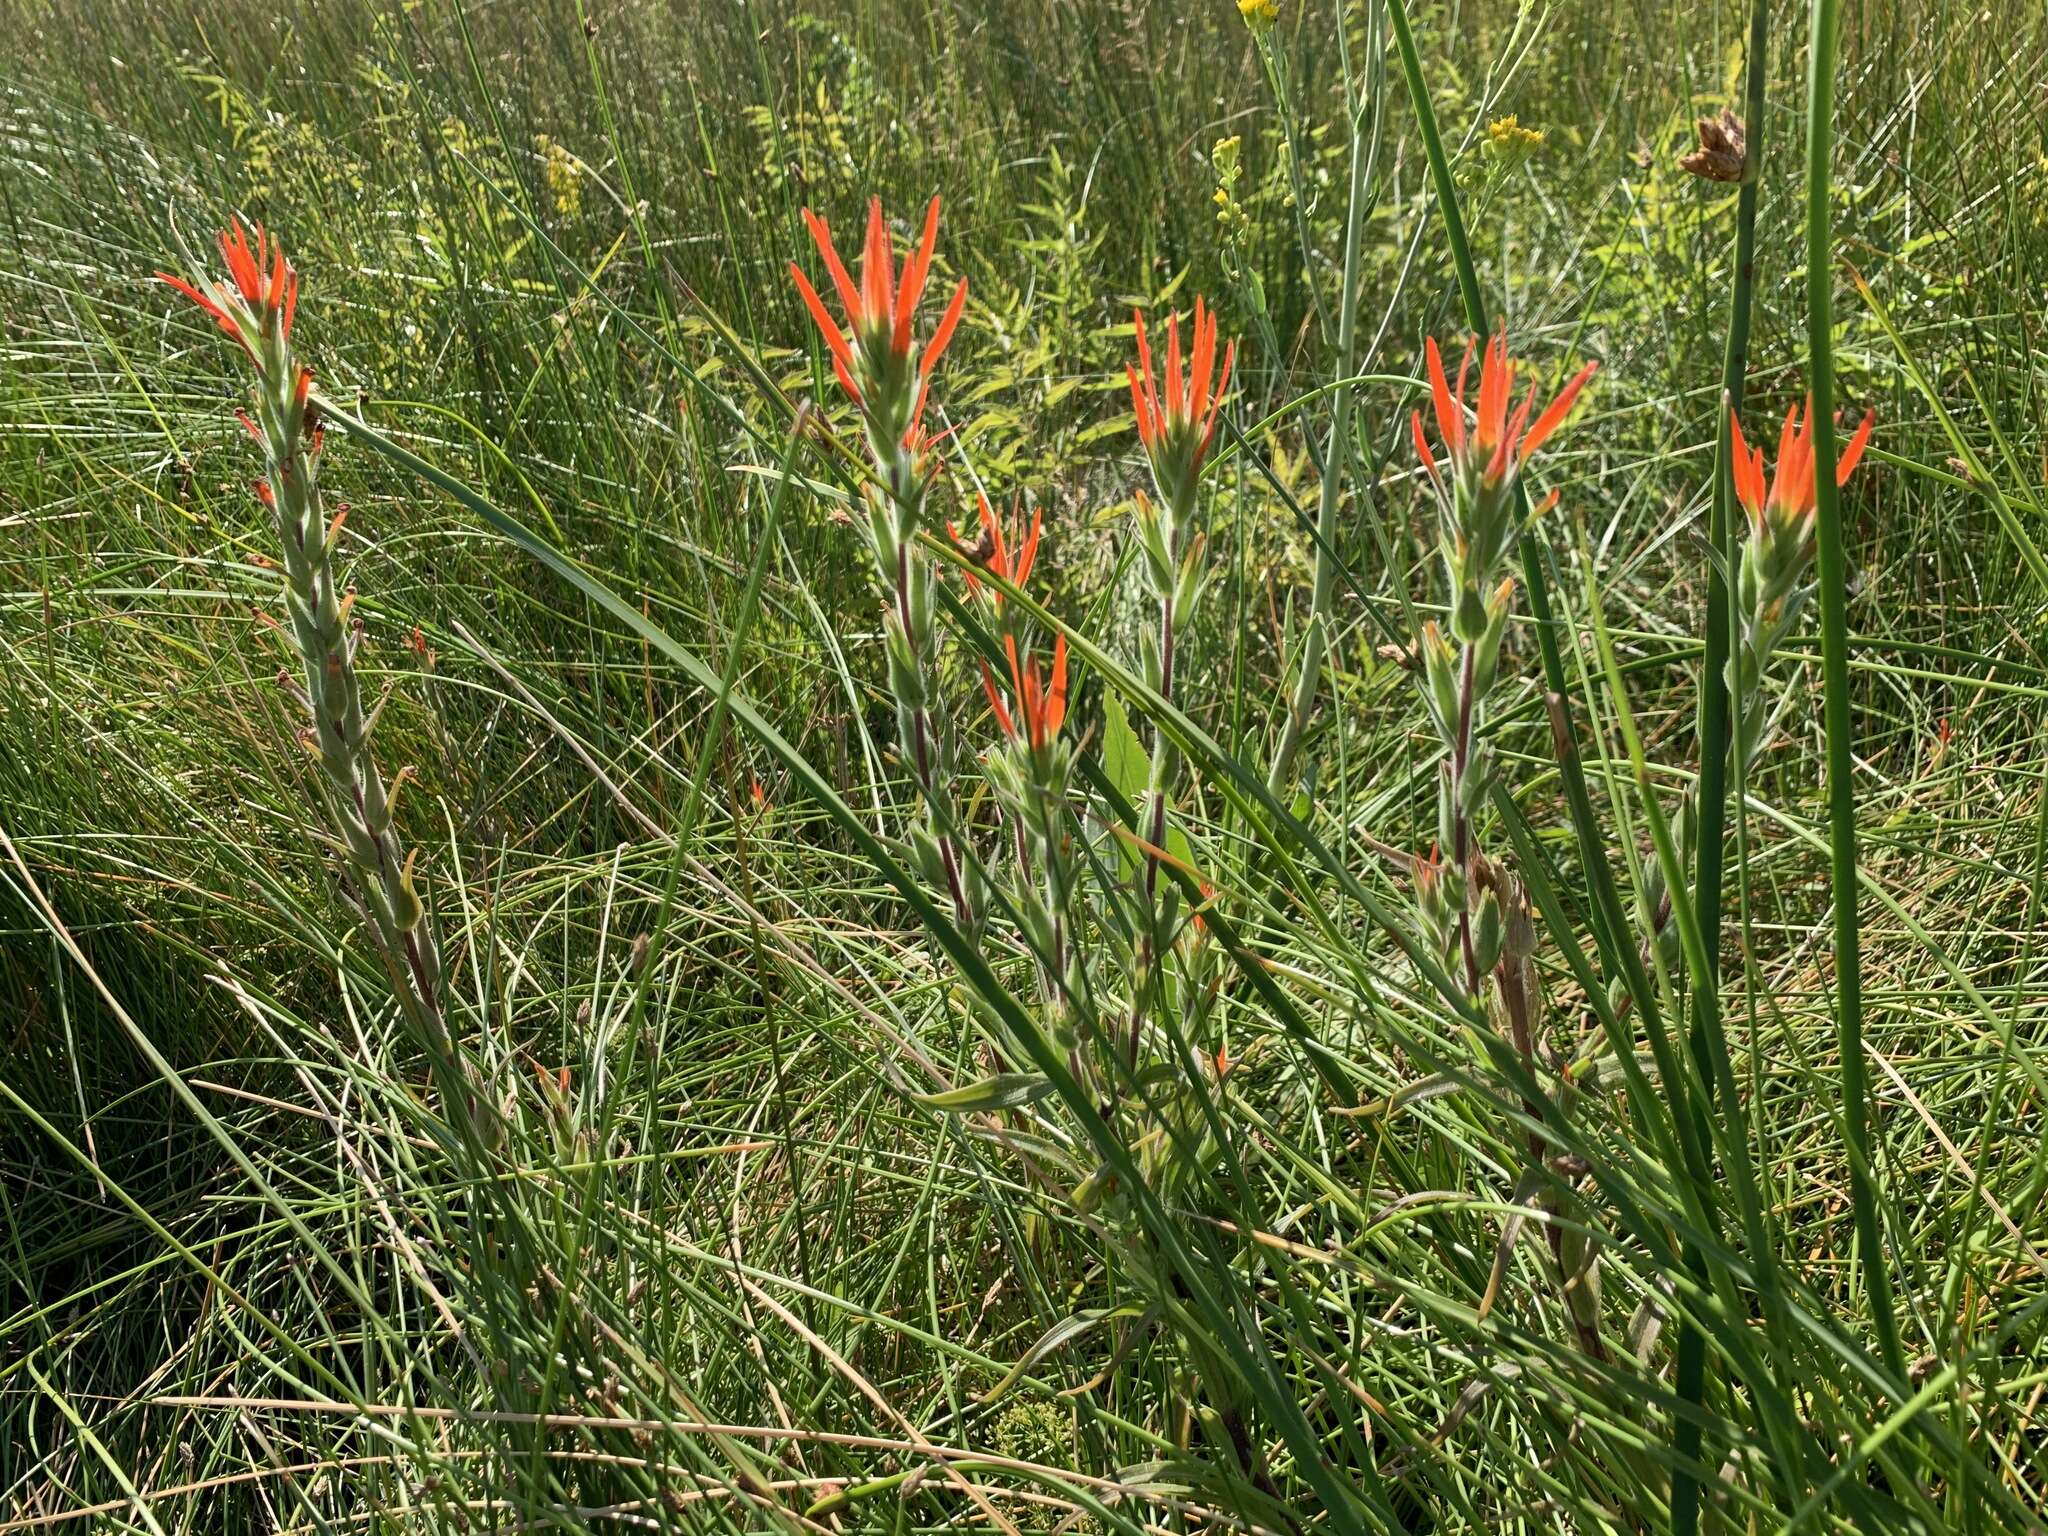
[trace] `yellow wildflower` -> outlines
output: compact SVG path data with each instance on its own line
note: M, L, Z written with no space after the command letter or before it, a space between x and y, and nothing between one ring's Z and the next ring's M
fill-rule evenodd
M1515 113L1491 121L1486 128L1487 150L1496 156L1512 162L1527 158L1543 143L1545 135L1542 131L1521 126Z

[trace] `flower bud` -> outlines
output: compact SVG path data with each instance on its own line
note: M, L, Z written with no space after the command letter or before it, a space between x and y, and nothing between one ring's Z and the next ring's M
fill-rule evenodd
M1427 696L1441 733L1447 740L1455 729L1459 716L1459 691L1455 671L1455 657L1433 620L1424 624L1420 649L1428 691Z
M415 883L414 870L417 853L416 849L408 853L397 880L398 894L394 906L394 920L401 931L410 932L419 926L424 916L423 905L418 895Z
M1486 604L1487 624L1475 648L1474 667L1474 693L1482 698L1490 692L1496 676L1499 656L1512 606L1515 585L1512 579L1504 579Z
M1499 896L1495 890L1487 890L1480 895L1473 923L1473 941L1476 965L1482 973L1491 970L1500 958L1504 934L1504 925Z
M1475 586L1468 582L1459 589L1454 609L1452 626L1455 637L1462 643L1468 645L1476 644L1484 635L1488 620L1487 606Z

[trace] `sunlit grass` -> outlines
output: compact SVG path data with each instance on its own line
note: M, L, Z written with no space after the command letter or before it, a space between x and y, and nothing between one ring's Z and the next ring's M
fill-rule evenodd
M1645 1046L1538 1126L1518 1057L1487 1045L1403 955L1411 856L1434 837L1437 750L1393 646L1441 599L1431 513L1407 437L1423 334L1456 335L1466 306L1394 37L1381 16L1286 4L1261 56L1235 6L1046 6L597 7L37 8L0 43L0 985L9 1047L0 1081L0 1530L919 1529L1090 1518L1099 1529L1310 1528L1303 1436L1322 1446L1342 1530L1657 1531L1673 1521L1680 1336L1701 1341L1701 1529L2008 1530L2046 1499L2043 1089L2042 432L2032 310L2048 269L2037 86L2048 38L2032 6L1844 8L1833 186L1834 302L1837 403L1878 411L1876 447L1844 498L1846 692L1861 879L1862 1019L1872 1160L1861 1233L1844 1151L1818 628L1790 635L1769 671L1778 729L1731 801L1720 995L1729 1080L1699 1144ZM900 832L910 787L843 460L791 438L794 400L853 427L785 271L808 203L851 230L869 197L947 209L940 270L972 294L934 405L965 475L1047 511L1035 592L1091 662L1068 730L1099 760L1112 697L1186 759L1174 814L1249 956L1224 995L1232 1155L1161 1213L1256 1363L1257 1467L1236 1465L1191 1419L1184 1349L1117 1308L1144 1294L1119 1250L972 1121L917 1100L988 1074L957 972L862 841ZM1677 171L1695 117L1742 101L1739 8L1660 19L1575 0L1538 19L1421 6L1409 13L1483 312L1503 313L1548 393L1594 356L1601 381L1541 470L1565 494L1534 550L1558 627L1554 678L1524 624L1490 709L1502 784L1487 841L1530 875L1551 1051L1590 1051L1657 877L1645 783L1668 819L1692 784L1736 193ZM415 768L403 809L472 1045L510 1110L502 1156L464 1156L344 891L270 627L279 588L223 339L149 276L237 208L286 232L307 286L297 330L332 402L443 479L335 429L324 474L360 616L384 772ZM1242 348L1209 493L1211 585L1163 711L1134 662L1152 601L1128 566L1130 492L1145 480L1122 379L1133 310L1186 309L1203 291ZM1771 31L1744 425L1778 416L1808 378L1803 15ZM1603 1362L1588 1357L1533 1227L1504 1251L1532 1133L1585 1164L1576 1216L1601 1247ZM1687 957L1649 953L1637 995L1685 1049ZM1309 654L1328 647L1292 774L1268 774ZM1906 1379L1871 1318L1871 1232L1881 1235ZM1218 226L1212 144L1240 136L1239 228ZM977 748L994 737L964 653L945 679ZM1544 139L1510 166L1480 147L1508 112ZM1550 735L1546 687L1568 703L1585 795ZM1028 1000L1027 957L996 946L992 975ZM1731 1161L1746 1151L1759 1206L1739 1207Z

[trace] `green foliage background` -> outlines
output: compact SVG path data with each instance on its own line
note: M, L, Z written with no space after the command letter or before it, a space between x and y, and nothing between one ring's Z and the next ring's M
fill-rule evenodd
M1121 371L1131 311L1210 294L1243 342L1236 420L1250 435L1220 481L1214 522L1227 570L1182 695L1206 729L1255 759L1301 622L1316 482L1305 435L1342 250L1345 133L1337 27L1364 46L1363 8L1292 5L1271 38L1291 117L1229 4L7 4L0 11L0 1531L68 1512L94 1530L769 1527L733 1492L768 1481L792 1511L835 1482L870 1487L845 1528L932 1529L973 1515L940 1478L892 1482L929 1438L1043 1468L988 1480L1067 1499L1066 1472L1168 1461L1171 1378L1108 1327L1034 1363L1030 1383L976 1406L1063 1316L1117 1300L1084 1230L1043 1210L998 1150L905 1099L901 1042L975 1075L943 972L900 904L817 807L740 731L720 747L644 1017L623 1006L712 701L461 506L338 439L331 493L351 503L345 559L368 623L366 665L393 688L381 752L420 774L406 794L460 985L516 1062L570 1067L572 1103L520 1076L522 1159L540 1216L526 1292L462 1289L494 1261L470 1194L415 1140L423 1079L380 1025L380 980L350 930L260 613L276 600L219 338L151 280L229 209L281 231L304 277L300 332L323 389L526 522L699 653L720 659L765 521L790 395L841 410L786 274L807 204L851 231L868 195L900 214L944 196L941 270L971 282L939 405L974 473L1047 507L1051 604L1127 654L1139 622L1119 517L1139 468ZM1895 346L1845 275L1838 400L1876 409L1879 449L1848 497L1877 1169L1909 1346L1940 1389L1804 1517L1810 1528L2016 1530L2044 1496L2042 637L2048 26L2034 0L1851 7L1843 42L1835 212L1841 250L1900 329ZM1554 457L1566 499L1547 527L1568 629L1597 596L1615 633L1631 704L1674 794L1689 773L1733 190L1692 180L1674 158L1737 91L1743 18L1732 6L1465 5L1415 11L1490 300L1539 367L1599 357L1600 385ZM1349 1388L1403 1529L1654 1530L1664 1517L1668 1383L1640 1398L1577 1373L1539 1284L1476 1309L1513 1173L1497 1128L1455 1094L1392 1115L1332 1114L1271 1021L1242 1012L1246 1141L1264 1147L1263 1209L1282 1222L1299 1297L1247 1284L1302 1396ZM1779 666L1785 737L1753 779L1739 889L1748 1123L1776 1206L1770 1259L1831 1308L1791 1390L1830 1456L1867 1443L1899 1408L1859 1375L1859 1302L1832 1088L1819 697L1803 637ZM1424 507L1404 444L1413 383L1360 394L1372 493L1346 492L1340 656L1311 753L1314 822L1415 850L1427 843L1432 767L1377 619L1427 595ZM799 496L775 534L738 683L861 812L902 799L875 622L853 537L822 497ZM1447 255L1396 69L1369 226L1365 372L1415 373L1423 334L1460 329ZM1376 1018L1452 1049L1456 1026L1340 899L1341 946L1256 910L1325 1037L1384 1098L1422 1069ZM1803 17L1774 27L1748 421L1778 416L1802 387ZM528 1376L542 1411L633 1420L620 1432L264 1408L261 1400L329 1396L302 1350L370 1400L456 1411ZM1591 773L1631 885L1648 854L1590 643L1573 651ZM1741 1386L1715 1387L1724 1479L1706 1518L1721 1530L1774 1529ZM1509 775L1554 858L1575 859L1532 693L1501 738ZM1218 224L1213 146L1241 139L1235 226ZM1646 1251L1618 1254L1618 1319L1661 1282ZM790 1430L733 1453L677 1420ZM1542 143L1506 164L1481 146L1508 112ZM212 1124L168 1090L141 1037L192 1087ZM1228 1501L1185 1467L1132 1475ZM1051 1527L1067 1506L1011 1503L1010 1517ZM1103 1529L1168 1504L1090 1508ZM1556 974L1565 1033L1577 1027L1568 977Z

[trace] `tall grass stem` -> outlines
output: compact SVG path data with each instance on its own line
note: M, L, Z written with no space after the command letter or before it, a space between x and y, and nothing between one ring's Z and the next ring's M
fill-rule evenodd
M1811 0L1809 46L1806 265L1815 488L1840 1085L1843 1127L1857 1243L1867 1305L1885 1365L1901 1386L1906 1381L1906 1365L1897 1326L1872 1161L1867 1064L1864 1060L1856 809L1846 602L1847 569L1835 464L1832 289L1831 172L1839 0Z

